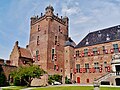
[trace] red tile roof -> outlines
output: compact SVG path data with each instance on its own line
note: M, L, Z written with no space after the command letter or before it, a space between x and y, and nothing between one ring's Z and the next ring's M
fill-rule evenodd
M19 48L20 54L20 56L23 57L32 59L32 57L30 51L24 48L19 47L21 48Z

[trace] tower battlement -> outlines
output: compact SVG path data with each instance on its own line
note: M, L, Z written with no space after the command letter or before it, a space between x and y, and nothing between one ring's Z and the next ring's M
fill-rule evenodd
M42 12L40 18L38 15L36 16L31 17L31 25L33 25L39 22L40 21L41 21L46 18L51 18L51 20L55 20L62 24L67 26L68 24L68 19L69 21L68 17L64 16L66 17L62 17L61 15L61 19L59 16L58 18L58 14L56 15L54 15L53 10L54 12L54 8L51 6L47 6L49 7L46 7L45 11L46 9L46 11L44 15L43 16Z

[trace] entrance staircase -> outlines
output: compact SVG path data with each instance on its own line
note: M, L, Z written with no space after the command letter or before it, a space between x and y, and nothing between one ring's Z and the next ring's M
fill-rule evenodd
M110 72L102 76L95 80L95 82L98 82L101 83L99 82L104 81L111 77L115 76L120 75L120 74L117 73L119 72Z

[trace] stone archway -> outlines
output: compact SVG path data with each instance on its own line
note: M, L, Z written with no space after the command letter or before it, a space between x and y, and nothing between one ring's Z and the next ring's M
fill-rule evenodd
M117 86L120 86L120 78L116 78L115 81Z

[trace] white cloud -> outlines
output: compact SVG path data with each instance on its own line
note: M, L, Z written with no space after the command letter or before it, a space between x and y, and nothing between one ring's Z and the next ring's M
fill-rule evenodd
M119 20L120 14L120 0L61 0L63 1L58 0L54 1L55 0L11 0L13 1L9 4L7 8L8 8L6 12L9 12L6 14L5 12L5 16L3 20L1 16L0 18L0 23L2 21L3 24L4 20L6 24L4 27L2 23L1 25L0 28L1 29L0 32L4 38L5 39L1 38L0 40L5 41L3 40L10 41L11 38L11 42L7 42L12 44L16 39L20 41L21 45L25 46L28 41L29 35L29 31L30 17L34 15L39 14L39 16L41 12L44 12L44 9L50 4L54 7L55 11L56 11L60 14L65 15L65 14L69 17L70 21L69 29L70 35L77 43L89 33L89 31L92 31L107 27L117 25L115 24L120 24L120 18ZM12 45L10 49L9 47L9 51L12 49ZM2 50L0 47L0 51L4 50L4 48ZM5 18L6 16L8 16L6 20L6 18ZM9 29L6 27L7 25L9 28ZM8 50L5 50L6 53ZM1 8L0 6L0 10L2 10ZM2 14L4 14L3 12ZM6 54L7 57L7 53Z
M66 12L67 15L71 15L76 14L80 12L80 8L78 7L71 7L63 6L62 9L62 13L65 14Z
M62 10L61 11L63 15L65 14L69 16L72 15L79 13L80 13L81 10L79 6L79 3L72 0L68 0L68 1L63 3L62 6Z
M90 19L91 21L91 18L86 16L82 16L78 17L73 23L76 24L87 23Z

